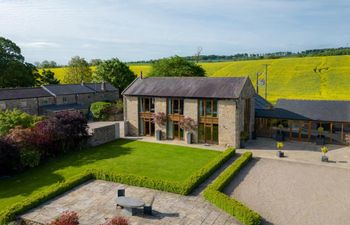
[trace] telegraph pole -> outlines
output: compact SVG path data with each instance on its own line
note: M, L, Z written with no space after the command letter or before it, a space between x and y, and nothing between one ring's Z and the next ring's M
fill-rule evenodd
M270 66L270 64L263 64L261 65L265 66L265 98L267 101L267 90L268 76L268 66Z

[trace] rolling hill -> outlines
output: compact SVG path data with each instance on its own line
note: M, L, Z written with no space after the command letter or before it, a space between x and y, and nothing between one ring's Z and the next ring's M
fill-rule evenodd
M287 58L263 60L239 61L200 63L206 71L208 76L215 77L242 76L249 76L255 86L257 72L264 72L264 68L263 64L270 64L268 71L268 99L274 103L278 98L301 99L323 99L346 100L350 100L350 56L323 56L321 57ZM135 65L133 64L129 66L136 74L140 74L141 69L146 76L150 69L150 65ZM54 68L53 71L58 79L62 79L65 72L64 68ZM261 95L265 94L262 86L260 93Z

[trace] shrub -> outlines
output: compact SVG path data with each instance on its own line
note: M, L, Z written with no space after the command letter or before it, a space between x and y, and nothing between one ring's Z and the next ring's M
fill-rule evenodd
M110 115L110 111L112 104L107 102L96 102L91 104L90 111L92 112L94 120L107 120Z
M180 128L184 129L186 131L192 131L196 130L197 126L196 122L191 118L189 117L185 117L181 119L179 123Z
M49 224L50 225L79 225L79 218L77 213L73 211L64 211L61 215Z
M257 225L261 223L261 217L259 214L245 206L245 205L221 192L228 184L239 171L252 157L252 152L246 152L231 165L212 182L204 191L204 197L213 204L222 209L231 215L235 217L244 224L249 225Z
M283 142L277 142L276 145L277 149L282 149L284 146Z
M165 113L163 112L159 112L152 115L152 121L158 125L158 126L163 127L166 125L167 117Z
M52 155L54 156L60 153L74 150L78 148L81 148L88 136L87 125L87 120L78 112L62 112L58 113L54 116L49 117L42 121L38 122L32 130L33 132L33 136L31 141L33 145L40 149L43 154L48 155Z
M24 128L32 127L35 123L36 122L40 120L40 117L30 115L17 109L12 110L0 111L0 136L2 136L7 135L9 131L17 126L20 126Z
M25 167L33 167L38 166L40 162L40 158L41 156L40 152L36 150L26 149L21 149L20 152L20 161L22 166Z
M321 151L325 156L328 152L328 147L324 146L322 148L321 146Z
M20 154L18 150L15 146L11 145L5 141L0 139L0 176L7 175L8 175L17 171L21 169L20 164Z
M102 225L128 225L129 223L127 219L121 216L117 216L113 217L113 218L106 221L105 223L101 224Z

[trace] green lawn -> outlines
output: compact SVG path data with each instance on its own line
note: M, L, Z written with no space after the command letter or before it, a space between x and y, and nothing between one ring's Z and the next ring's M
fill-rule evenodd
M50 188L50 186L58 182L63 182L67 179L80 173L86 169L97 168L115 171L121 173L127 173L173 181L183 181L190 177L194 172L198 170L220 153L214 151L178 146L126 140L121 139L112 143L67 155L57 160L50 162L8 179L0 180L0 212L20 201L38 192L41 192Z

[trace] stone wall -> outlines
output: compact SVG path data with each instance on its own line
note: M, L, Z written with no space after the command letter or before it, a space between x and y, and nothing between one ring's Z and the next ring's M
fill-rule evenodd
M55 104L55 97L40 97L39 99L38 97L38 102L39 106L51 105Z
M91 136L88 142L90 146L96 146L113 141L120 138L120 128L119 123L103 122L95 122L96 125L89 128L89 132Z
M105 92L98 92L94 94L94 102L102 101L113 102L117 101L119 99L119 95L118 92L113 92L107 91Z
M162 112L166 114L167 112L167 99L165 98L155 98L155 113L159 113ZM165 139L167 138L166 129L166 125L163 126L159 126L156 122L155 124L155 131L160 130L162 134L161 139Z
M137 136L139 135L138 126L138 97L130 96L124 96L124 121L126 122L127 130L127 135L133 136Z
M88 93L90 94L78 94L76 98L77 99L77 103L80 104L89 105L94 102L95 102L94 98L94 94L92 93Z
M189 117L193 119L198 126L198 99L184 99L184 115L185 117ZM192 141L193 143L197 143L198 141L198 129L194 131L191 132L193 133L192 137ZM185 141L187 144L187 131L185 131Z
M30 114L37 115L38 113L38 102L37 98L30 98L28 99L16 99L12 100L0 101L1 110L9 110L18 109L25 112Z
M219 137L219 144L222 145L230 145L234 147L239 147L239 124L237 124L237 120L239 120L238 115L236 111L236 102L233 100L219 100L218 103L218 115ZM238 139L237 136L237 131L238 133Z

